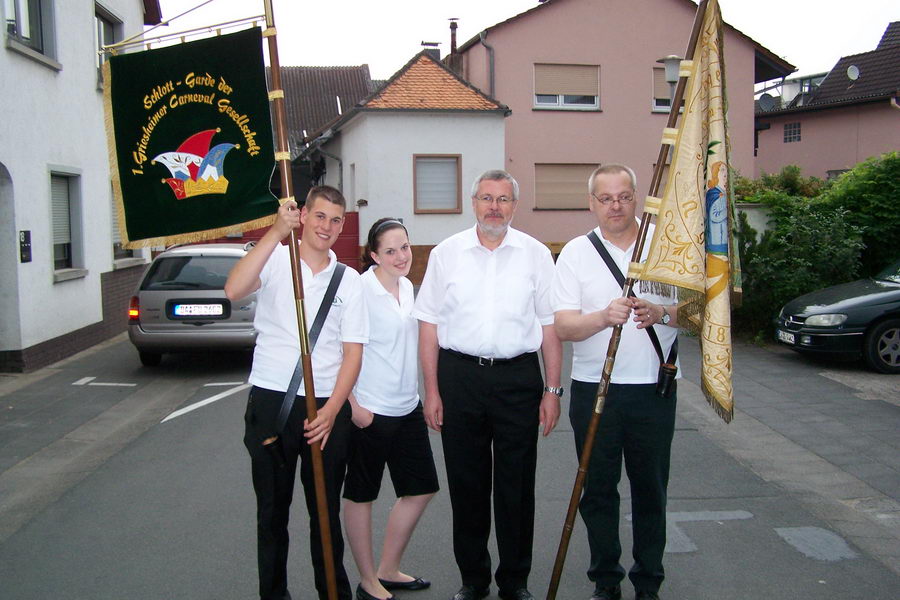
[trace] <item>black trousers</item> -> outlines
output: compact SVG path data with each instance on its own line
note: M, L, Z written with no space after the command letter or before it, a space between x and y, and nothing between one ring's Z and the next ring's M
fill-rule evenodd
M632 504L633 566L628 574L636 590L658 591L664 578L662 560L666 542L666 507L671 445L674 431L676 392L665 400L655 394L655 384L610 384L594 445L579 509L587 528L591 559L587 577L598 586L610 587L619 584L625 573L620 564L621 546L619 539L619 495L617 487L620 480L623 457L630 484ZM579 459L585 441L596 398L598 384L572 380L569 416L573 429Z
M315 586L320 599L328 599L310 448L303 436L303 422L307 414L304 396L297 397L284 430L279 439L285 460L284 465L279 465L271 451L261 445L263 440L273 435L277 415L285 393L253 387L249 395L246 413L244 442L250 454L253 485L257 500L257 526L259 590L261 600L286 600L291 598L287 588L287 562L289 546L288 524L298 458L301 462L300 473L310 520L310 552L315 578ZM350 428L350 407L346 402L337 416L322 454L334 564L339 598L345 600L352 599L350 584L343 566L343 538L339 515L341 490L346 470L348 440ZM328 398L317 398L317 406L322 407Z
M443 403L442 439L453 517L453 547L463 584L487 587L491 580L491 558L487 549L491 526L491 498L493 485L493 502L499 560L495 576L500 591L511 591L526 586L531 567L535 503L534 496L539 410L543 386L537 354L515 363L490 366L480 366L441 350L438 363L438 384Z

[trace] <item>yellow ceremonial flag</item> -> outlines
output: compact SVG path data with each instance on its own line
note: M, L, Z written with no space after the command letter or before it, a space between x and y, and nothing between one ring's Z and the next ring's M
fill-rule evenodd
M679 286L679 325L695 331L701 339L702 367L702 388L710 404L727 423L733 417L732 360L730 299L732 290L739 291L739 265L732 233L733 213L728 154L730 148L726 125L725 73L723 51L722 22L717 0L709 0L693 57L681 65L682 75L688 74L682 123L675 137L675 145L653 237L640 279Z

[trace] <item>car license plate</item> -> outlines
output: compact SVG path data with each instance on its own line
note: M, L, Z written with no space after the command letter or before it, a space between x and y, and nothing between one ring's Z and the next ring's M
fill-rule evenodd
M222 316L224 313L224 308L222 304L175 304L173 312L175 316Z
M777 336L779 341L789 344L795 344L795 334L793 333L780 330L776 330Z

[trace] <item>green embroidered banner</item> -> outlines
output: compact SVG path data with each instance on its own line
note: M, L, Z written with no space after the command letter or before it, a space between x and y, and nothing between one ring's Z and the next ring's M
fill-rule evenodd
M128 248L197 241L270 225L279 204L268 188L274 165L274 153L260 29L253 29L153 50L111 57L104 65L106 120L113 185L122 240Z

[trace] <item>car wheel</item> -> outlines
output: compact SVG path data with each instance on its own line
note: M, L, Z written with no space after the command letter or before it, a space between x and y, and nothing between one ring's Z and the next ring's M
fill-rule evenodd
M162 355L159 353L143 352L142 350L139 354L141 363L145 366L153 367L157 366L161 363Z
M884 373L900 373L900 319L891 319L877 324L866 335L864 350L864 357L866 362L872 369Z

